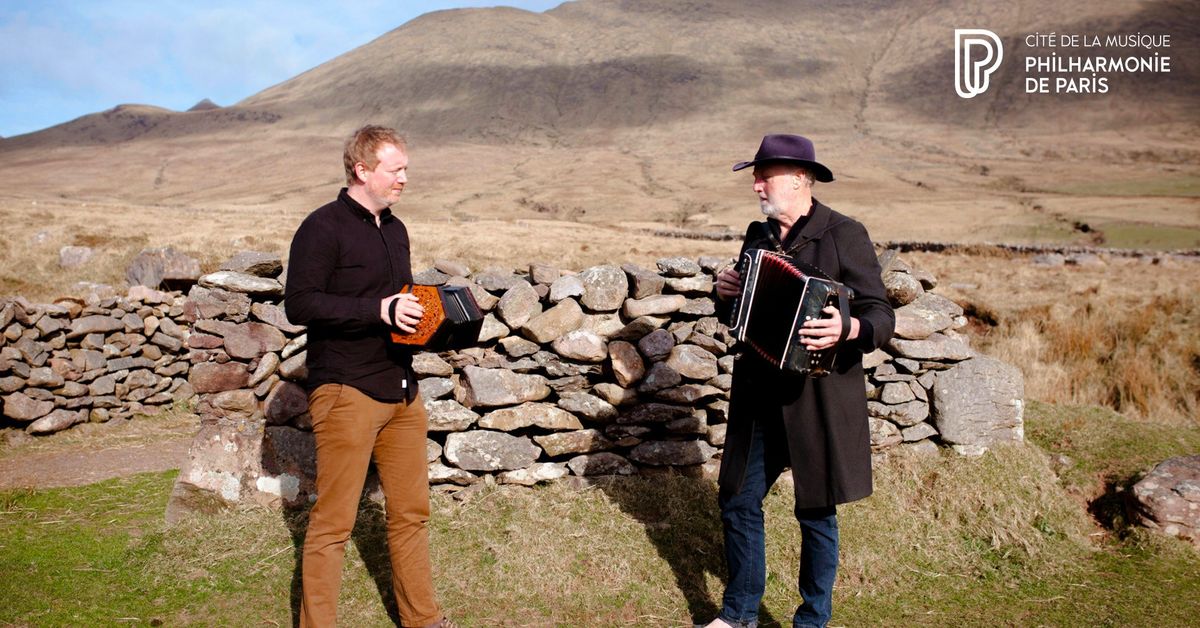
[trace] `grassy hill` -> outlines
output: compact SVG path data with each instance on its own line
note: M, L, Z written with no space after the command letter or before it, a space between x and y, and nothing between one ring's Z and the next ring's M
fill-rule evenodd
M764 132L793 131L811 135L839 182L819 189L822 200L863 220L878 239L985 241L1087 240L1068 226L1077 221L1117 233L1164 228L1183 232L1183 238L1149 238L1150 246L1196 246L1200 239L1197 103L1200 68L1186 49L1199 32L1195 15L1184 2L1096 3L857 2L796 3L777 0L575 0L542 14L502 8L445 11L424 15L354 50L228 107L182 112L129 104L0 143L0 206L16 214L34 201L64 205L104 202L158 221L157 209L283 213L289 226L336 191L340 180L340 142L349 130L367 121L395 125L409 135L413 162L412 184L402 209L413 222L564 219L593 225L670 224L694 216L693 227L740 229L754 208L747 178L728 171L731 164L752 154ZM1170 33L1174 38L1171 73L1114 77L1108 94L1025 95L1022 88L1025 34L1041 30L1100 33ZM968 102L952 91L954 27L989 27L1003 37L1009 55L989 92ZM175 219L180 231L203 230L202 222L185 215ZM1115 237L1122 246L1138 238Z

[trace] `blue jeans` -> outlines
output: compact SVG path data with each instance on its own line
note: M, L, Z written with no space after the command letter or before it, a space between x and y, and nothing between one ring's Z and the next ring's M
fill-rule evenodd
M766 469L763 434L760 424L755 422L744 480L739 494L720 500L728 578L720 617L729 624L742 628L751 628L757 625L758 608L765 590L766 563L765 552L765 532L762 502L767 492L783 469ZM817 508L795 509L795 515L801 527L802 541L798 588L803 600L793 616L793 627L825 626L832 616L832 593L838 561L838 531L835 505Z

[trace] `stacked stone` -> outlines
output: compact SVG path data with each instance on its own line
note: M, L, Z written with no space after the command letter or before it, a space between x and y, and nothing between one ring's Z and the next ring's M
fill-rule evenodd
M279 279L283 269L280 256L259 252L240 252L214 272L200 277L183 304L183 317L191 323L191 333L187 339L190 384L199 397L196 408L201 424L175 486L168 509L169 519L190 510L205 509L214 497L225 503L251 502L266 505L276 505L281 497L295 500L302 474L277 467L292 460L311 468L315 457L307 414L307 396L301 384L306 376L304 327L289 324L282 307L283 285Z
M713 275L724 260L660 259L656 272L633 265L600 265L573 274L545 264L534 264L524 273L490 270L472 274L462 265L442 261L415 279L423 284L468 286L486 314L480 346L442 356L420 354L415 363L430 420L430 481L464 485L478 482L488 473L501 483L531 484L572 474L580 476L646 474L673 468L696 474L716 469L713 459L723 441L732 356L725 355L730 339L714 316Z
M668 258L649 269L630 264L594 266L575 273L539 263L517 272L493 269L475 272L459 263L444 260L415 277L419 284L468 286L486 315L478 345L461 351L417 354L414 363L430 422L427 457L431 482L449 489L484 482L531 484L565 476L652 474L673 471L711 476L724 440L733 357L729 332L716 318L712 293L715 274L729 260ZM314 493L315 452L305 390L305 329L288 323L282 307L281 260L275 254L243 252L193 285L186 296L135 286L122 298L99 286L86 296L38 306L14 299L0 307L0 374L5 416L40 434L83 421L129 416L196 395L201 426L177 482L168 513L178 514L213 503L301 504ZM889 297L897 308L897 338L865 359L873 447L880 453L902 444L927 450L946 443L965 453L979 453L994 441L1021 440L1021 378L1016 369L976 354L958 331L966 322L960 307L930 291L937 281L886 251L880 256ZM156 281L197 270L171 262L171 251L149 251L132 268Z
M907 265L892 249L880 254L884 284L896 315L895 337L884 348L864 356L872 448L878 454L900 445L934 452L940 442L965 455L980 455L993 443L1023 440L1023 378L1018 368L979 354L970 347L969 338L958 331L967 324L963 309L952 301L929 291L938 284L932 274Z
M186 378L189 367L181 351L188 332L183 318L182 295L135 286L122 296L109 286L90 284L78 286L81 296L61 298L50 304L33 304L20 297L0 301L0 392L3 402L3 423L31 434L50 434L84 422L102 422L155 413L167 406L194 396Z

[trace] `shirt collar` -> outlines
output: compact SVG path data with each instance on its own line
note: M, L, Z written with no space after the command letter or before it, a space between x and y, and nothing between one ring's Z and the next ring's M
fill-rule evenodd
M338 198L356 217L363 219L370 219L373 223L374 219L373 214L348 194L348 188L343 187L339 193ZM394 217L390 207L383 209L380 213L380 223L388 222Z

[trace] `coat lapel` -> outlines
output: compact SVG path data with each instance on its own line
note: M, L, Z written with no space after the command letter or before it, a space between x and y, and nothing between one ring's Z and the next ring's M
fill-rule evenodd
M830 219L832 210L814 198L810 217L795 238L789 238L790 242L784 247L790 254L794 254L808 242L819 238L827 229Z

